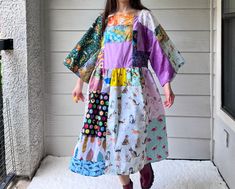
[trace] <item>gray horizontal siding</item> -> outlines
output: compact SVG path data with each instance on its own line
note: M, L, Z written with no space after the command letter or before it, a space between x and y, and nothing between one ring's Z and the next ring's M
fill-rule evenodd
M182 53L186 52L191 53L189 52L200 53L205 52L209 53L210 52L209 47L209 36L210 32L208 31L168 31L167 33L177 46L177 47ZM76 31L52 31L54 32L50 32L48 37L50 38L48 49L51 52L67 52L71 50L76 44L79 39L83 36L84 32Z
M173 106L169 109L166 109L167 114L173 116L185 116L208 117L210 116L209 103L209 96L197 96L199 95L194 96L190 95L191 96L176 96L175 102ZM46 104L46 110L48 114L61 115L82 115L84 111L84 103L80 101L78 103L74 103L73 98L72 100L72 95L67 95L61 94L57 95L49 94L45 100Z
M209 1L207 0L196 0L198 1L192 0L143 0L143 4L149 8L154 9L193 9L191 8L199 9L201 8L206 9L204 8L209 8ZM100 1L94 0L87 1L81 0L66 0L68 1L60 0L50 0L48 3L48 8L51 9L95 9L95 10L99 9L103 9L105 0L98 0Z
M174 93L177 95L206 95L206 96L210 95L209 86L209 75L207 74L178 74L177 76L172 83L174 87ZM74 87L74 82L69 82L67 81L72 81L78 77L74 74L66 73L57 74L47 73L46 76L47 85L46 86L46 91L51 94L70 94ZM157 78L153 71L152 70L152 74L156 82L161 94L163 94L163 92L162 88L159 83ZM86 83L83 88L84 95L85 95L87 87ZM58 86L58 81L60 82Z
M187 53L182 53L182 55L185 59L187 63L179 70L179 73L190 74L210 74L209 65L209 53L199 52L201 53L195 53L185 52ZM70 70L65 68L65 67L62 63L63 60L66 56L68 52L51 52L50 55L50 57L48 57L48 61L49 63L47 64L45 72L47 72L47 74L52 73L59 74L64 73L68 73L72 72Z
M204 30L209 31L209 9L193 9L191 10L152 10L153 14L154 14L165 29L169 31L170 30ZM51 10L49 15L50 21L50 30L74 30L78 31L87 29L101 11L102 10ZM78 17L73 15L79 15L81 21L77 21Z
M174 138L170 137L168 138L169 150L169 158L173 158L200 159L208 159L210 151L210 139L205 139L183 138ZM77 137L66 136L58 137L51 136L49 137L45 137L46 144L46 150L48 154L59 156L70 156L73 152L73 147L74 147L76 143Z
M175 95L176 93L175 103L172 108L166 110L167 116L167 126L169 141L169 149L170 157L175 158L192 158L205 159L209 158L210 151L209 147L210 141L210 98L209 83L210 69L209 65L210 57L210 47L209 0L144 0L144 5L151 9L185 58L187 63L179 72L172 85ZM45 133L46 153L56 155L71 155L78 135L82 126L82 118L84 111L84 102L74 103L72 99L71 93L76 81L76 76L61 63L67 54L75 45L95 19L98 13L102 11L104 0L100 1L94 0L89 1L73 0L51 0L47 2L46 10L47 16L46 38L47 42L46 47L47 56L45 70L45 87L46 93L45 106ZM164 95L157 79L151 67L150 67L164 100ZM87 85L85 83L84 88L84 96L85 94Z

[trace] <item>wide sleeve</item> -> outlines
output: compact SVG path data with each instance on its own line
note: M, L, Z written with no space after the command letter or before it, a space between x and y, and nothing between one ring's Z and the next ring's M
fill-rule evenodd
M101 34L102 20L102 15L100 14L95 20L89 28L69 53L68 53L63 62L64 65L70 70L83 80L84 82L89 83L90 78L91 74L95 67L96 60L100 49Z
M175 77L180 67L185 64L185 61L181 54L166 32L162 26L158 21L151 11L149 11L145 16L144 21L145 19L145 25L148 29L146 30L149 49L149 60L152 67L155 73L158 78L161 85L162 86L164 86L167 82L171 82Z

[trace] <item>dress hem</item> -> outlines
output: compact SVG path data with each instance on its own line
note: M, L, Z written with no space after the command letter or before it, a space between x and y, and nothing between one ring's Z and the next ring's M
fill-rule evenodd
M97 177L103 175L131 175L129 174L123 174L116 172L105 172L105 161L95 162L83 160L79 160L73 157L72 156L69 166L69 168L72 172L80 174L86 176ZM154 159L146 161L145 164L150 163L158 162L164 160L165 158L166 160L169 155L166 155L159 159ZM134 171L130 174L134 174L140 171L143 167L132 170Z

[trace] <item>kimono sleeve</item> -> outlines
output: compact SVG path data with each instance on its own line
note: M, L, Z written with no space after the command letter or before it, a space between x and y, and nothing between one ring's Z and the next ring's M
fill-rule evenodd
M99 54L101 35L101 31L102 15L100 14L81 38L67 55L64 60L63 63L68 69L74 73L84 81L84 82L89 83L90 78L91 74L95 67L95 63L97 58L98 52Z
M164 86L167 82L171 82L175 77L180 67L185 64L185 61L181 54L166 32L162 26L151 12L149 12L147 17L148 17L146 21L146 25L148 28L148 32L149 52L150 50L149 59L150 63L155 73L158 78L161 85L162 86Z

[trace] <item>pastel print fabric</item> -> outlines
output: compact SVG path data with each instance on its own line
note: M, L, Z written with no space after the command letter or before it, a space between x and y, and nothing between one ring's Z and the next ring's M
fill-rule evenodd
M165 112L160 94L153 76L148 67L149 60L162 86L168 81L172 81L178 70L184 63L183 59L179 51L175 47L163 29L158 23L152 13L148 10L141 10L138 15L130 14L111 14L107 19L107 26L104 33L100 41L95 40L83 50L81 47L79 54L87 54L85 50L100 45L92 72L87 72L89 80L83 120L82 124L77 123L81 130L69 166L70 170L76 173L88 176L99 176L104 174L121 175L127 175L132 174L142 169L145 164L160 161L168 157L168 144ZM76 60L78 54L72 54L71 56ZM83 65L88 64L84 60ZM95 51L91 51L94 56Z

